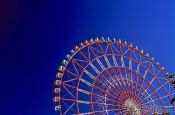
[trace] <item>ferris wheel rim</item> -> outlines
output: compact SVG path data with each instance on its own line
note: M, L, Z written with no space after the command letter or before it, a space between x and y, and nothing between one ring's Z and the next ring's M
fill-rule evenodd
M153 65L154 63L155 68L156 66L158 70L159 69L166 77L168 80L167 76L169 75L168 71L167 74L164 70L164 67L160 67L159 64L159 62L155 62L154 59L154 57L150 58L149 59L149 54L148 53L146 54L143 53L143 49L140 50L140 52L138 48L137 45L134 49L133 46L129 45L125 45L121 43L119 43L115 41L100 41L96 42L98 41L90 43L89 43L85 45L78 47L78 48L75 52L71 57L68 61L67 59L68 62L65 66L65 70L67 66L71 60L77 53L85 48L94 45L92 44L105 43L115 43L115 44L130 48L130 49L135 51L139 53L143 56L149 60L147 61L150 61ZM63 74L64 76L64 71ZM113 39L115 39L114 37ZM80 43L82 43L81 41Z

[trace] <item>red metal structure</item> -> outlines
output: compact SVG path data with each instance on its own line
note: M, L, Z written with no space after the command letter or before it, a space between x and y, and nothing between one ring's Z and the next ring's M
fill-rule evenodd
M110 115L114 114L121 115L142 115L166 113L174 113L175 107L174 103L170 103L175 94L173 85L172 84L172 78L169 78L169 74L164 72L164 67L160 67L158 62L154 62L154 58L150 58L148 53L144 54L143 50L139 50L137 46L133 48L132 44L128 44L124 41L107 38L95 38L80 44L70 51L70 53L66 55L66 59L62 61L62 65L58 68L58 72L56 75L56 79L54 83L55 87L53 91L55 95L53 101L55 105L54 110L57 111L61 115L71 115L69 114L86 115L90 114L94 115L98 114L105 115Z

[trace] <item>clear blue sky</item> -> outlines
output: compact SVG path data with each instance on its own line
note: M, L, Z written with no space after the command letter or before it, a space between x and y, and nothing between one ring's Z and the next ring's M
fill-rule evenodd
M53 87L52 83L55 77L55 74L58 66L65 55L72 48L80 42L91 37L102 36L114 37L118 35L122 36L123 39L136 45L140 48L143 48L145 52L150 52L151 56L155 56L155 60L159 61L161 66L165 66L166 70L171 73L175 72L175 28L175 0L74 0L70 1L66 0L28 0L21 1L18 0L14 1L5 1L0 3L0 9L1 13L0 22L0 99L0 115L53 115L51 99L52 96L51 91Z

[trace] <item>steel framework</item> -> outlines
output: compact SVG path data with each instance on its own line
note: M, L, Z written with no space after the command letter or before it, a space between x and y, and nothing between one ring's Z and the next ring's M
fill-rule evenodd
M115 114L122 115L126 114L129 115L143 115L165 113L175 113L175 105L170 103L175 94L173 85L172 84L172 79L169 78L169 74L164 72L164 67L160 67L158 62L154 62L154 58L150 58L148 53L144 54L143 50L139 50L137 46L133 48L132 44L128 44L124 41L107 38L106 39L102 38L98 38L87 40L83 43L81 43L72 50L66 56L58 70L54 84L55 87L53 91L55 95L53 99L54 105L55 103L54 110L57 111L61 115L68 115L72 114L85 115L91 114L94 115L98 114L105 115Z

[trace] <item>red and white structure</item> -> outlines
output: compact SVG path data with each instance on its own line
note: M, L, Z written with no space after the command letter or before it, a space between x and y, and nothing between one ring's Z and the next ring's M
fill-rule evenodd
M154 58L150 58L148 53L144 53L142 49L140 51L137 46L133 46L132 44L128 44L126 41L122 42L119 38L119 40L107 38L95 38L88 41L87 40L72 49L69 54L67 54L61 65L58 69L54 83L55 88L54 88L53 92L55 96L53 99L54 105L55 103L54 109L60 115L69 115L73 114L80 115L123 115L146 115L154 113L164 113L169 112L174 114L175 109L175 105L170 103L171 99L175 96L174 88L169 77L168 78L169 74L164 71L164 67L159 67L159 62L155 62Z

